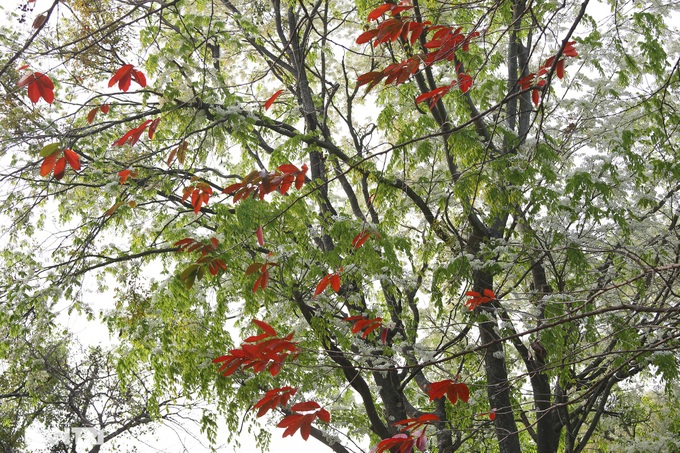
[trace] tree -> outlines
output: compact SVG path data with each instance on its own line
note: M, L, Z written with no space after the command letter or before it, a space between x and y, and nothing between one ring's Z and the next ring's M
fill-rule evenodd
M156 392L148 385L150 372L141 366L123 382L118 375L115 367L118 357L100 346L85 348L66 338L51 340L47 338L22 338L5 359L8 365L0 375L1 388L0 407L3 422L0 426L0 450L4 453L32 451L26 443L27 431L41 426L43 431L53 435L44 439L51 453L85 451L82 444L77 442L77 428L101 431L101 444L93 443L88 452L109 451L110 445L124 445L146 431L150 431L162 424L174 429L178 425L199 424L195 419L195 409L201 409L199 401L189 403Z
M107 275L122 289L117 307L105 316L109 326L122 334L121 374L149 360L158 390L180 383L193 395L212 398L235 432L246 409L280 407L272 420L289 433L315 437L336 452L358 451L365 435L379 451L405 451L428 443L435 451L580 452L588 446L619 384L654 369L666 383L676 382L678 366L678 135L678 68L676 6L649 2L486 2L466 4L434 3L208 1L128 2L109 0L98 4L56 0L21 40L5 32L3 142L8 152L3 177L10 244L5 248L5 312L28 323L50 323L53 302L64 298L85 310L77 292L86 274ZM234 348L226 326L236 317L246 339ZM60 230L41 244L41 227L54 219ZM143 278L152 266L162 269L160 278ZM213 358L227 377L218 379Z

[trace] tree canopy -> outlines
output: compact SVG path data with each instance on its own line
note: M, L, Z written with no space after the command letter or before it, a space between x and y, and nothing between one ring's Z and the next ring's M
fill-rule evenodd
M648 1L482 1L457 3L413 0L400 3L338 0L29 1L10 11L0 36L1 194L3 237L0 283L2 401L13 405L12 385L34 397L46 389L23 387L21 362L61 330L59 314L66 307L100 322L119 338L115 345L116 386L123 388L144 369L145 393L129 403L150 419L163 417L167 394L214 403L200 421L211 440L221 419L232 433L259 417L286 436L314 437L335 452L484 451L578 452L627 439L630 448L677 448L678 422L662 422L660 397L676 402L680 339L679 136L680 57L677 3ZM106 310L96 305L87 286L116 293ZM31 373L66 374L45 360L32 362ZM665 432L653 438L629 427L647 422ZM667 390L665 397L628 391L637 387ZM90 352L88 362L100 363L110 356Z

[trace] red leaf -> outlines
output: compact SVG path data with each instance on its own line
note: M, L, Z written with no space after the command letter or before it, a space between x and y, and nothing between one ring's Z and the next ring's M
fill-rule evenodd
M390 3L386 3L379 6L370 12L367 17L367 21L372 21L376 20L386 12L390 10L396 6Z
M125 64L119 68L109 81L108 87L111 87L117 83L118 83L120 89L125 92L129 89L131 78L131 72L134 66L130 64Z
M459 86L462 92L465 93L472 87L473 81L472 77L469 74L465 73L461 73L459 74L458 75L458 80Z
M573 57L578 57L578 54L574 47L574 44L576 44L576 41L569 41L565 46L563 53L564 56Z
M57 158L57 153L54 153L46 157L45 157L41 165L40 171L40 175L44 177L50 174L54 168Z
M328 285L330 280L331 274L327 274L329 275L324 276L319 283L316 288L313 297L315 297L324 292L324 291Z
M381 334L381 341L383 345L386 345L387 343L387 336L389 331L387 328L383 328Z
M257 240L260 246L264 246L265 244L263 233L263 229L261 225L257 228L256 232Z
M330 423L330 414L327 410L323 409L320 409L316 414L318 418L327 423Z
M131 173L131 170L129 169L124 169L118 173L118 175L120 179L119 184L125 184Z
M147 120L135 128L130 130L119 139L112 144L115 146L122 146L128 142L130 146L134 146L140 138L145 129L151 124L153 120Z
M264 397L253 406L255 409L259 409L257 416L260 417L266 414L270 410L280 405L282 406L286 406L290 398L296 393L297 389L287 386L284 387L273 389L267 392Z
M360 233L353 239L352 244L356 250L357 249L360 248L367 240L370 236L370 232L365 230Z
M253 324L254 324L261 330L269 336L275 337L277 333L276 332L270 325L263 321L257 320L258 319L253 319Z
M66 159L68 163L73 169L77 171L80 170L81 166L80 164L79 157L75 152L70 149L66 148L68 149L64 149L64 156Z
M429 99L430 100L429 105L431 110L441 98L450 91L451 87L450 85L446 85L448 86L443 86L422 94L418 96L415 100L416 104L423 102Z
M92 124L92 123L94 120L96 115L99 111L99 107L96 107L91 110L90 111L87 116L87 120L88 124Z
M142 72L134 69L133 65L129 64L125 64L119 68L109 81L108 86L111 87L117 83L120 90L124 92L128 90L133 79L137 83L142 87L146 87L146 78Z
M101 106L100 109L104 114L108 114L110 110L110 108L108 104L105 104Z
M53 94L54 85L49 77L39 72L33 72L35 73L25 75L16 83L20 87L28 86L28 94L29 98L34 104L38 102L41 97L50 105L54 99L54 92Z
M391 10L392 17L404 11L409 10L413 8L413 6L394 6L394 4L392 9Z
M292 164L288 163L289 164L283 164L279 166L278 166L277 170L278 170L283 173L289 173L294 174L299 172L301 170L298 167Z
M305 174L307 169L306 165L303 165L303 169L296 175L295 180L295 186L296 190L300 190L303 186L305 182Z
M470 394L469 393L469 389L467 385L463 383L456 383L458 384L453 384L456 386L458 395L461 400L466 403L468 402Z
M536 89L532 91L532 99L533 103L537 106L539 103L539 91Z
M159 117L152 121L149 127L148 134L149 139L153 139L156 129L159 123L161 118Z
M496 299L495 293L490 289L486 288L483 290L483 294L493 300L494 299Z
M366 31L360 35L359 36L356 40L356 44L364 44L369 42L376 37L379 31L378 29L372 29L367 31Z
M265 111L266 110L268 110L273 104L278 97L282 94L284 90L281 89L274 93L264 104Z
M556 67L556 72L557 76L560 80L563 79L564 75L564 59L561 59L557 62Z
M372 449L372 453L381 453L389 451L395 451L402 453L411 452L413 448L415 441L413 438L403 433L398 434L390 438L382 440L377 446Z
M65 157L60 157L62 158L58 159L54 167L54 175L55 179L59 180L63 178L65 171L66 164L67 162Z
M224 189L223 190L222 192L227 194L231 194L243 187L242 183L238 182L240 183L235 183L228 186Z
M313 401L307 401L309 402L304 402L298 403L292 406L291 410L295 412L303 412L315 410L320 408L321 407L317 402Z
M336 293L339 292L341 284L341 280L339 275L337 274L333 274L330 278L330 283L332 288Z
M133 69L131 72L132 76L136 83L137 83L142 87L146 87L147 84L145 76L141 71Z
M382 71L378 72L373 71L363 74L357 78L357 87L359 87L370 82L370 84L366 91L368 91L379 82L385 76Z

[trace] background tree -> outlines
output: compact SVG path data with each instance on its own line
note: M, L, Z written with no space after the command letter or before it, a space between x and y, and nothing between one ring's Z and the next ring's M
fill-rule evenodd
M244 411L266 400L282 403L284 436L300 429L338 452L362 450L365 435L382 451L424 447L426 430L436 451L583 451L594 436L619 384L650 370L668 384L677 380L678 317L677 138L678 33L672 19L678 5L647 2L574 3L499 1L458 4L422 3L213 1L53 3L43 15L4 33L3 87L4 209L7 214L3 324L51 326L56 300L69 300L75 309L89 310L78 291L88 274L120 288L116 307L103 315L110 328L121 333L119 372L126 377L141 363L150 363L156 393L181 383L188 394L212 398L234 432ZM263 320L256 335L233 350L226 322L235 317L245 332L253 332L250 319ZM210 361L218 356L227 377L219 379ZM142 286L143 297L131 297L129 281ZM44 226L54 222L59 232L44 238ZM162 276L143 278L155 266ZM203 420L209 430L216 414Z

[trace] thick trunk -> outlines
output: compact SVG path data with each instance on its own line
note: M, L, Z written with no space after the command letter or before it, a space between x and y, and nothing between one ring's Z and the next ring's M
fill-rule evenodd
M496 411L496 417L494 421L496 435L501 453L519 453L521 449L519 441L518 431L510 398L510 388L503 345L499 340L498 325L494 307L482 306L478 309L481 317L486 318L479 323L481 344L489 344L485 352L484 362L487 384L487 394L490 407ZM474 278L474 289L479 292L493 287L493 276L487 271L478 271ZM479 248L479 243L473 244L475 248Z

